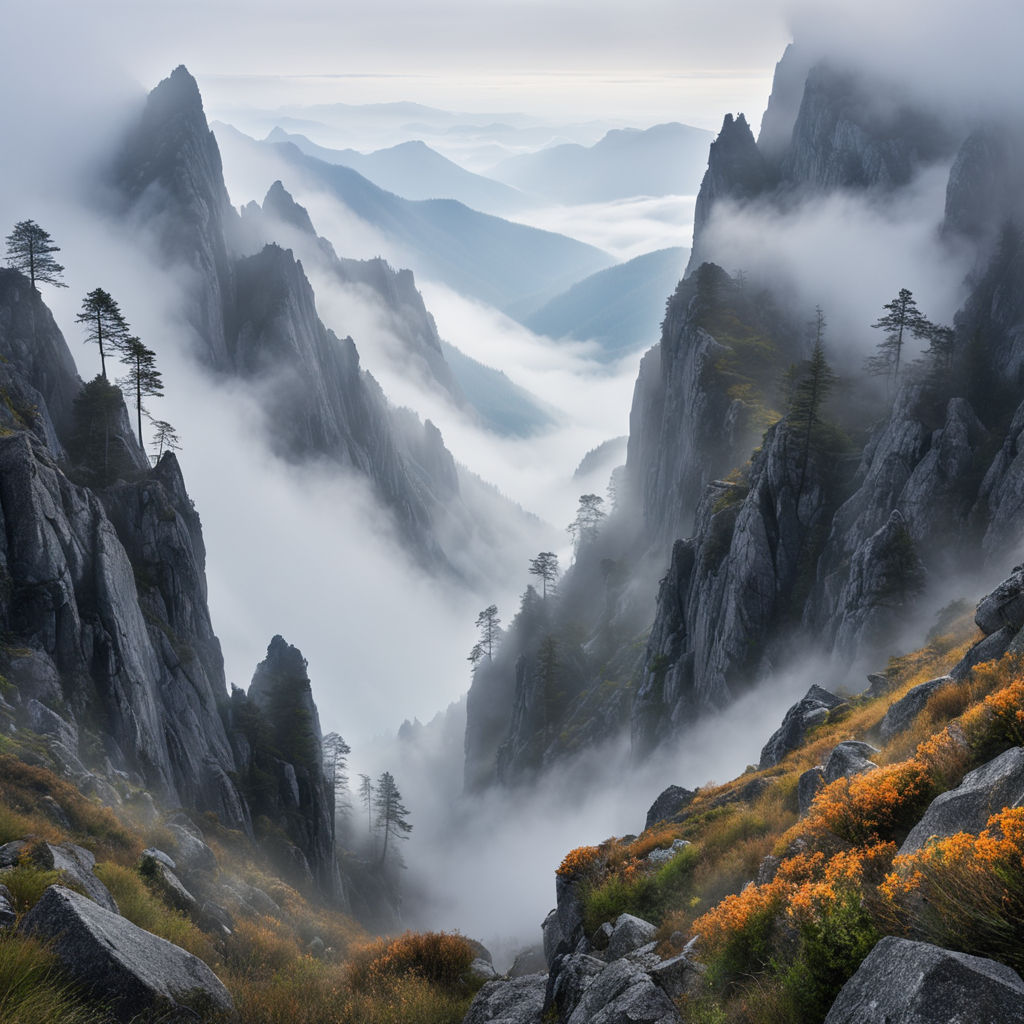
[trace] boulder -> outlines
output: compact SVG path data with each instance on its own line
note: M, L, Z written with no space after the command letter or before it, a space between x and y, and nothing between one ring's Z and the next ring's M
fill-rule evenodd
M142 851L141 858L151 858L171 870L176 870L177 865L171 856L163 851L156 848L147 848Z
M530 947L519 952L515 957L512 965L508 972L508 977L513 978L531 974L546 973L548 969L543 951L540 947Z
M966 775L959 786L936 797L929 806L921 820L912 830L900 849L899 854L915 853L933 836L941 838L951 836L959 832L980 833L991 815L1007 807L1019 806L1024 800L1024 748L1014 746L991 761Z
M884 742L908 729L924 708L933 694L954 681L950 676L944 676L916 685L902 698L890 706L880 725L880 736Z
M187 912L193 911L197 904L196 899L188 890L173 871L161 862L154 861L153 876L161 888L168 903L177 909Z
M8 928L14 924L17 915L14 909L13 898L6 886L0 884L0 930Z
M601 952L607 949L614 927L611 922L604 921L593 934L590 939L591 949Z
M491 981L497 978L498 974L492 963L480 957L475 957L470 964L468 968L469 975L477 979L485 981Z
M1007 626L988 636L970 648L964 656L953 668L950 672L951 678L956 681L960 681L966 678L971 669L977 665L987 661L1000 659L1010 648L1019 631L1011 626Z
M234 1007L229 993L207 965L192 954L140 928L65 887L52 885L23 919L19 930L49 942L68 974L100 1000L110 1005L118 1020L126 1022L139 1015L186 1007L198 1011L224 1011Z
M39 807L47 817L51 821L60 828L66 831L71 831L72 827L71 822L63 808L54 798L48 795L45 795L39 799Z
M670 784L655 800L647 812L645 824L645 829L649 829L658 822L672 818L686 808L696 795L696 791Z
M670 848L652 850L645 859L650 864L654 866L660 866L674 859L677 854L684 848L691 845L689 841L681 839L675 839Z
M802 773L798 781L797 792L798 809L801 816L805 815L808 811L814 798L825 786L824 766L818 765Z
M657 927L651 923L627 913L623 913L616 919L606 952L607 960L615 960L643 947L652 941L657 931Z
M505 980L491 981L484 985L476 995L462 1024L541 1024L547 980L546 975L538 973Z
M616 960L595 977L583 992L579 1002L568 1018L568 1024L681 1024L681 1017L667 994L655 984L643 969L624 960Z
M548 969L550 969L556 956L567 951L567 947L562 933L557 909L552 909L545 918L541 926L544 954Z
M869 754L877 753L877 748L860 741L845 741L833 748L823 768L823 781L828 784L840 778L849 778L857 774L876 768L876 764L868 759Z
M559 1021L567 1021L580 1002L584 993L606 966L604 962L597 958L588 954L572 954L557 958L550 972L545 999L545 1006L552 1006L557 1010Z
M0 846L0 869L13 867L16 866L22 855L30 846L30 840L14 840Z
M572 880L556 875L556 897L558 921L563 942L567 944L569 949L575 949L583 935L584 906L576 886Z
M191 830L182 824L173 823L165 826L174 838L178 864L186 872L199 871L212 872L217 869L217 860L211 849Z
M81 847L69 843L58 845L41 842L32 845L28 850L28 855L33 863L44 869L61 871L70 883L76 886L97 904L114 914L119 914L119 908L107 888L94 874L95 858L91 852Z
M982 599L977 608L975 619L977 625L987 636L1009 626L1015 632L1024 627L1024 565L1019 565L1013 569L1010 576L996 587L992 592Z
M684 994L696 994L705 968L690 959L687 953L682 953L651 968L648 973L653 982L659 986L672 1000Z
M992 960L951 951L925 943L887 936L879 941L857 971L844 985L825 1019L825 1024L1002 1024L1020 1024L1024 1019L1024 982L1014 970Z
M759 767L763 769L777 765L789 752L801 746L806 734L811 728L825 721L830 710L846 702L818 685L812 685L803 698L788 709L780 727L770 738L762 749Z

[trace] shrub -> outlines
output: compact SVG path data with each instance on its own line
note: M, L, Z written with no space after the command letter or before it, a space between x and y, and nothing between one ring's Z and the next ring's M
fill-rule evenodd
M464 993L467 989L464 977L475 955L469 941L457 933L419 933L407 932L395 939L380 939L357 950L349 963L348 980L354 992L372 993L386 987L393 979L410 975L419 978L448 992Z
M1020 971L1024 968L1024 808L1007 808L989 818L986 829L977 836L964 833L933 841L915 853L895 859L893 869L880 887L899 929L944 946L996 959Z
M585 846L572 849L564 858L556 872L559 877L570 879L578 877L592 871L596 866L600 858L600 848L593 846Z
M49 886L55 884L68 885L62 872L51 869L43 869L27 861L23 861L2 875L2 882L11 892L14 909L20 915L25 913L35 905Z

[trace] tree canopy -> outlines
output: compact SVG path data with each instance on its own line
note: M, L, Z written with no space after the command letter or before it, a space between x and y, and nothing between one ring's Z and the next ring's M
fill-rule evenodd
M163 392L162 374L156 369L156 357L154 352L143 344L138 337L131 336L124 339L120 349L121 360L128 368L128 374L118 381L119 385L134 397L136 407L138 438L140 447L144 447L142 432L143 397L159 397Z
M488 660L492 660L494 649L502 634L497 606L492 604L478 614L476 625L480 631L480 638L473 648L468 658L474 664L486 655Z
M552 552L541 552L537 557L530 560L528 573L538 576L542 582L542 594L546 599L548 586L553 589L558 577L559 571L558 559L556 554Z
M601 521L606 517L602 507L604 503L603 499L595 494L585 494L580 496L576 516L566 529L573 538L576 551L587 541L596 537Z
M53 243L50 234L32 220L25 220L17 223L10 234L6 237L6 254L8 266L21 272L29 277L33 287L39 282L48 283L57 287L68 287L60 278L65 268L54 259L52 254L61 250Z
M869 374L887 377L894 381L898 378L904 347L911 338L930 339L940 330L939 326L931 322L920 312L910 290L902 287L896 298L884 305L886 313L870 326L885 331L884 339L877 345L878 352L866 360L865 368Z
M386 857L389 836L405 840L413 829L407 819L409 812L402 803L402 798L391 772L384 771L376 782L375 808L377 813L376 826L383 831L384 838L381 856L382 864Z
M110 294L101 288L96 288L87 294L83 300L81 309L75 321L84 325L86 330L85 343L94 343L98 345L101 358L101 375L106 381L105 358L107 349L122 351L129 336L129 326L117 303Z

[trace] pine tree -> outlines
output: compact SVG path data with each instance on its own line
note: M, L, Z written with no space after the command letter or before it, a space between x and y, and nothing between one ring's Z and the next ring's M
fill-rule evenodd
M372 835L373 827L372 815L374 791L374 786L368 774L360 773L360 779L359 794L362 802L367 811L368 817L368 834Z
M143 344L138 337L131 336L124 339L120 349L122 362L128 366L128 374L117 383L130 394L134 394L137 416L138 436L140 447L144 447L142 432L142 397L160 397L163 392L162 376L156 368L156 360L155 353Z
M897 297L883 307L887 312L873 324L871 328L884 330L886 334L882 341L878 343L878 353L865 361L865 368L869 374L889 377L895 382L898 378L904 347L911 337L925 338L937 327L924 317L918 308L910 290L901 288Z
M530 560L528 573L538 576L542 582L542 595L546 599L549 584L553 589L558 577L559 570L557 554L551 552L542 552L535 558Z
M596 537L600 523L606 517L602 507L604 503L602 498L595 494L585 494L580 496L579 503L575 519L568 525L567 530L573 538L575 548L577 552L584 543Z
M380 861L384 863L387 852L388 840L390 836L400 839L406 839L412 828L407 819L409 812L402 803L401 795L390 772L384 771L377 782L375 806L377 813L376 826L384 832L384 838Z
M129 327L116 301L104 289L96 288L84 297L80 313L76 317L76 322L86 325L86 336L85 343L95 342L99 348L101 359L101 375L106 381L105 362L105 346L120 352L129 336Z
M491 605L479 613L475 624L481 631L479 641L474 645L468 658L474 664L486 655L488 660L492 660L495 646L501 638L502 633L496 605Z
M347 759L352 749L337 732L332 732L323 737L322 746L324 774L331 791L336 814L339 810L346 816L349 807L348 798L348 786Z
M800 444L800 472L796 495L802 494L810 453L818 445L823 424L820 413L823 406L838 380L825 359L823 340L826 322L820 306L816 308L813 324L815 335L811 356L801 371L791 374L792 385L787 412L787 422Z
M153 439L152 444L156 449L155 455L150 456L155 464L159 462L165 450L170 451L180 450L181 446L178 435L171 424L166 421L150 419L153 430Z
M68 287L60 278L65 268L53 258L52 253L59 252L60 248L52 243L51 235L32 220L26 220L16 224L10 234L6 238L7 265L29 276L33 289L37 282L48 283L57 287Z

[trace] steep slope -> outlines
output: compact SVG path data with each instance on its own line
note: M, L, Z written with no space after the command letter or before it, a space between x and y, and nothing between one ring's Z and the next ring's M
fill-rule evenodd
M509 158L493 169L493 176L524 191L565 203L601 202L643 195L695 194L705 164L707 149L713 133L678 123L667 123L644 129L618 129L610 131L592 147L569 144L558 145L532 154Z
M688 259L688 251L681 248L668 248L642 255L580 281L524 320L524 325L536 332L557 339L593 340L599 343L598 358L611 361L634 350L647 347L658 334L661 308L665 296L673 292Z
M348 167L329 164L305 155L294 145L258 143L237 132L223 128L218 137L229 160L257 162L273 159L272 177L283 177L293 191L309 188L326 191L383 236L393 249L386 254L391 261L410 267L419 277L439 280L463 294L481 300L513 316L523 316L575 282L613 263L612 258L601 250L569 238L480 213L448 198L413 202L383 190Z
M528 201L518 190L481 175L468 171L419 140L410 141L366 154L351 149L335 150L316 145L303 135L288 133L276 127L264 140L269 143L291 143L306 155L329 164L337 164L349 167L383 189L410 200L425 200L437 198L454 199L473 209L498 215L510 215L524 208Z
M320 323L306 276L291 252L272 245L249 256L246 235L224 189L218 146L207 126L197 84L182 66L155 88L124 146L118 166L127 215L159 241L159 257L173 266L190 270L184 316L197 337L197 355L215 372L238 377L260 387L267 440L280 455L298 460L325 457L368 478L413 553L430 565L446 565L431 528L435 518L445 516L444 502L455 499L448 455L435 429L427 423L411 433L407 422L397 431L376 381L361 371L352 338L338 339ZM431 475L435 466L443 466L443 476Z
M0 271L0 380L5 422L0 441L0 510L4 524L0 557L5 583L0 599L5 708L12 709L16 723L45 736L48 761L80 787L116 804L121 781L143 788L163 807L213 813L223 826L253 835L255 813L276 819L285 861L294 846L309 862L308 880L330 901L344 898L333 852L333 823L323 814L324 784L319 767L304 785L309 796L282 823L275 798L253 806L251 794L238 784L237 736L231 726L221 650L208 613L203 532L173 453L165 453L154 469L138 447L119 392L99 379L82 387L63 338L39 296L20 273ZM260 737L248 737L247 756L266 757ZM282 770L295 759L292 750L275 748ZM304 752L320 762L318 732ZM83 442L99 428L106 435L98 448ZM24 350L26 324L32 327L33 350ZM97 394L113 401L116 411L93 400Z

